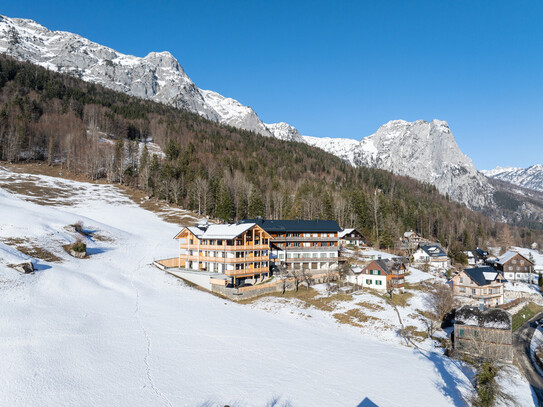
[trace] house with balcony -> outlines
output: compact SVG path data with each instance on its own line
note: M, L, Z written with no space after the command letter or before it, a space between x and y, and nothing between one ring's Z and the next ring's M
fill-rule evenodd
M365 240L363 236L357 229L353 228L346 228L338 233L339 243L341 247L353 246L357 247L361 247L366 246Z
M512 317L507 311L495 308L487 309L483 307L475 307L466 305L456 310L455 314L454 335L454 348L457 353L474 357L511 362L513 358L512 331Z
M223 276L223 285L227 284L236 287L243 284L249 279L252 283L270 275L270 234L254 223L244 223L242 224L222 224L218 225L202 224L183 228L174 238L179 241L179 254L176 267L194 271L203 271Z
M380 291L387 292L392 289L396 292L403 292L405 280L405 274L406 268L405 263L396 259L385 260L379 259L372 261L363 267L358 266L352 268L346 277L346 280L354 284Z
M472 299L485 306L494 307L504 303L504 284L506 281L502 273L489 266L481 266L483 267L469 268L465 269L458 273L451 279L453 286L453 291L455 295Z
M422 264L427 263L433 266L440 268L446 268L451 266L451 262L450 259L442 248L439 244L434 243L432 244L420 244L417 250L413 254L413 259L415 263Z
M532 278L534 271L534 263L516 251L507 251L495 261L494 266L497 270L501 271L507 280L511 282L529 282Z
M337 268L339 261L339 233L341 229L336 221L314 219L316 220L271 220L259 218L239 221L243 223L255 224L270 235L270 260L274 266L282 266L288 269L299 269L320 270Z

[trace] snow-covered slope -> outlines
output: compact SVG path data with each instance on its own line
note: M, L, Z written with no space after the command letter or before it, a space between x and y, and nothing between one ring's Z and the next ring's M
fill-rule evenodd
M421 351L403 346L400 341L382 342L375 331L365 334L350 326L339 324L316 309L311 319L280 302L265 309L233 303L187 286L177 279L149 265L153 259L175 254L178 248L172 237L179 229L133 203L114 186L91 184L33 175L16 174L0 169L0 240L28 241L52 251L61 258L60 262L37 261L38 271L33 275L22 275L5 265L15 256L11 251L6 262L5 245L0 245L0 330L2 334L0 366L0 406L87 405L144 406L222 406L226 405L253 406L279 405L312 406L378 405L382 406L463 405L462 398L469 394L471 385L459 365L438 351ZM60 246L76 239L63 226L82 219L86 229L108 239L85 239L92 257L82 260L70 257ZM509 389L522 394L521 404L531 397L527 383L518 382ZM51 196L46 207L36 203L35 188ZM20 182L23 186L17 195L2 189Z
M536 191L543 192L543 165L537 164L525 169L523 168L509 167L501 168L503 167L498 167L492 170L483 170L482 173L488 177L512 183L512 184Z
M266 126L272 133L274 137L283 140L289 141L304 142L303 138L300 134L298 130L294 127L284 122L279 122L281 123L266 124Z
M212 120L259 133L266 136L272 135L251 108L242 105L235 100L224 97L214 92L199 89L187 75L177 60L168 52L152 52L143 58L122 54L112 49L90 41L78 35L66 32L52 31L31 20L4 17L0 15L0 51L17 59L27 61L56 71L69 73L77 76L86 81L100 84L109 88L142 98L152 100L188 110Z

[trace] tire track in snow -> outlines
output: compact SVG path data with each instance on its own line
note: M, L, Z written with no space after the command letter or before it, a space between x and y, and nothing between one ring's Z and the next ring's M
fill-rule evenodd
M139 298L140 300L139 290L135 287L133 278L135 277L133 272L131 280L131 284L132 288L136 291L136 304L134 312L137 321L144 335L147 345L146 354L144 358L144 362L146 367L146 372L148 380L152 389L165 403L168 407L173 407L172 402L168 398L155 384L151 369L151 365L149 361L151 353L152 343L147 331L142 321L139 309ZM136 272L142 268L141 263L145 258L141 258L138 262L139 265L135 271Z

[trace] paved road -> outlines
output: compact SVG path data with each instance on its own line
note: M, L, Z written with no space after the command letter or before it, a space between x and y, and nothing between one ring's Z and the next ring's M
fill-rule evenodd
M543 407L543 378L537 371L533 365L530 356L530 343L535 330L531 325L532 322L543 317L543 312L538 314L524 324L513 336L513 343L516 360L521 369L531 386L538 399L538 406Z

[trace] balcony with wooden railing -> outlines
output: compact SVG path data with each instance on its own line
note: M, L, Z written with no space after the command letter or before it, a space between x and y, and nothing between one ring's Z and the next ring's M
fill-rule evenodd
M205 256L201 255L199 256L194 254L192 255L181 255L180 258L183 261L195 261L206 262L219 263L230 264L249 263L256 262L269 261L269 256L252 256L232 258L218 257Z

